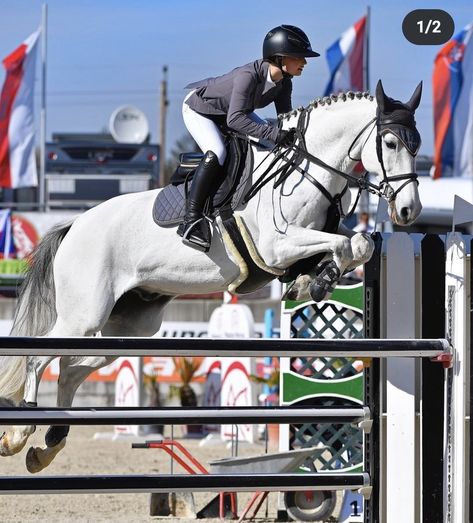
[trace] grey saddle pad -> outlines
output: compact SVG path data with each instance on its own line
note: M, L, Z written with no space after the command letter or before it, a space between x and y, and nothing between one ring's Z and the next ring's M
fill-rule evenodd
M163 227L174 227L182 222L185 214L185 183L178 185L168 185L160 191L153 205L153 218L156 223ZM228 186L228 180L225 180L213 199L212 209L208 213L210 217L214 217L220 206L227 201L231 202L232 211L236 209L251 186L252 178L251 180L253 159L250 150L245 158L245 164L238 183L233 194L229 194L232 188ZM192 183L192 180L188 184L188 191Z

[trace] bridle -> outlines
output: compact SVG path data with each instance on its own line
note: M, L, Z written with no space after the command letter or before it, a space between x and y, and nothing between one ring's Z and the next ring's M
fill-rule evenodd
M295 169L309 181L318 188L331 203L338 205L341 216L349 217L353 214L362 192L365 191L383 198L391 204L399 193L409 183L414 182L418 185L417 173L413 172L403 174L388 176L385 168L382 149L382 135L388 132L395 134L404 144L413 157L417 154L420 143L414 149L399 129L402 125L391 121L385 117L377 109L377 115L366 124L355 137L348 151L348 157L356 162L362 159L352 158L351 151L367 130L372 126L361 148L365 145L376 126L376 149L377 157L382 169L383 179L379 184L374 183L369 180L367 170L363 175L359 176L344 172L329 165L319 158L308 152L305 141L305 135L309 122L309 108L303 108L300 113L296 129L296 138L294 144L284 150L277 146L271 151L275 156L268 167L251 187L245 197L244 203L248 202L269 181L279 176L275 183L274 187L280 186ZM343 190L338 194L333 196L305 169L300 166L304 159L333 174L343 177L347 182ZM358 192L352 209L345 215L341 206L341 199L347 190L350 181L358 187ZM407 181L395 190L390 182L400 181L405 180ZM275 165L282 160L284 164L275 171L271 172Z

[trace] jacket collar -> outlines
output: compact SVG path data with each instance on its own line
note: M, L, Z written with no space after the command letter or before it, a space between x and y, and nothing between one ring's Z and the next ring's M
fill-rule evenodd
M262 59L260 59L256 61L258 64L259 78L261 82L265 83L267 77L270 64L266 61ZM281 84L280 83L284 80L284 76L282 79L276 82L274 82L276 86Z

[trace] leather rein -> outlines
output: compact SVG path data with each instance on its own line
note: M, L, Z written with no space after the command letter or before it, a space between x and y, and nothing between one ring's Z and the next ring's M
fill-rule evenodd
M365 125L354 139L348 150L348 156L351 160L358 161L362 159L351 158L351 151L357 142L368 128L372 125L373 127L365 140L363 148L376 125L377 130L376 141L376 149L378 160L382 169L383 179L378 185L369 181L367 171L361 176L357 176L344 172L329 165L319 158L308 152L305 141L305 134L309 121L309 109L302 109L299 117L296 130L296 140L290 147L283 149L279 146L275 146L270 152L276 154L268 167L250 188L244 199L245 204L258 193L261 188L273 179L279 176L273 188L275 188L282 184L295 169L321 191L331 204L336 204L342 217L349 217L353 214L363 190L383 198L390 203L395 200L398 193L410 182L418 184L417 173L413 172L398 175L388 176L385 169L382 151L382 136L379 129L379 118L378 114ZM319 182L305 169L299 165L306 160L333 174L343 177L347 182L341 193L332 196L323 185ZM358 186L358 192L354 204L348 214L344 213L341 204L341 199L348 189L349 181ZM389 182L407 180L396 191ZM272 173L273 169L281 160L286 162Z

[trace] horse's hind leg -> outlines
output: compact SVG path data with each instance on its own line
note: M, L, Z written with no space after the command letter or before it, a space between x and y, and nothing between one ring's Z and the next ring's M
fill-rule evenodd
M42 375L47 366L54 358L49 356L42 357L38 356L27 357L26 368L26 379L24 391L24 398L23 403L29 406L36 406L38 389ZM13 455L21 451L25 445L29 437L37 428L33 425L26 426L14 426L8 431L4 432L0 439L0 456L8 456Z
M82 382L94 371L110 363L117 358L111 357L62 357L60 361L60 373L58 383L57 407L67 408L71 407L75 393ZM69 430L69 426L53 426L48 429L45 437L46 447L31 447L28 451L26 459L26 465L29 472L33 473L38 472L49 465L66 444L66 440Z
M163 309L172 298L168 296L150 295L143 292L133 291L121 297L116 304L108 321L102 329L102 334L108 336L151 336L158 331L162 321ZM112 362L116 358L112 357L63 357L60 361L60 376L58 382L58 389L57 406L64 408L71 407L74 395L80 385L91 372ZM69 426L56 426L50 428L46 435L46 447L29 448L27 458L27 467L30 472L38 472L50 464L54 458L65 445L69 430Z
M90 288L90 292L85 294L85 298L76 301L67 299L67 293L61 294L57 291L56 306L58 314L55 324L47 336L54 337L77 336L90 336L96 333L106 321L107 307L101 307L96 293ZM58 406L71 407L72 398L81 382L95 369L108 363L106 358L87 358L70 356L61 358L60 363L61 370L58 382L58 395L62 394L62 389L66 390L64 404ZM31 472L37 472L49 465L54 458L66 443L66 437L62 437L58 443L43 447L31 447L28 451L26 458L27 469ZM84 366L74 364L70 372L67 367L74 362L88 360ZM98 361L96 366L90 365L92 359ZM68 387L71 380L70 391L67 391ZM95 297L95 302L89 297ZM106 303L106 296L102 303ZM58 435L50 441L57 439Z

